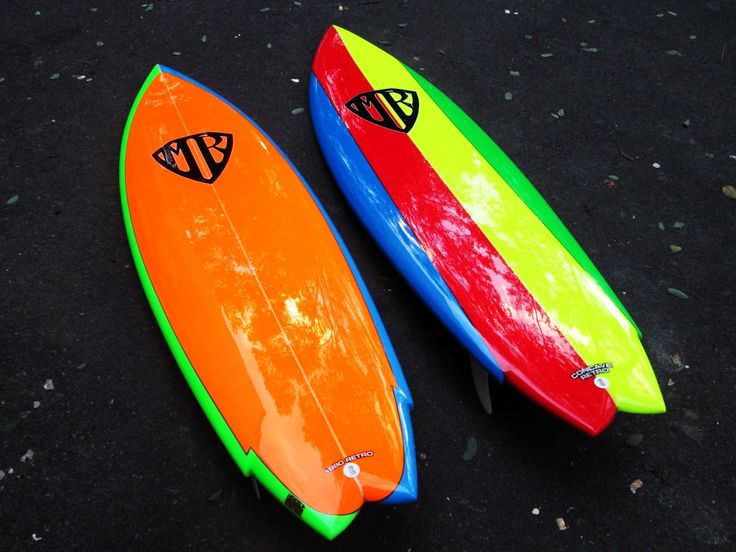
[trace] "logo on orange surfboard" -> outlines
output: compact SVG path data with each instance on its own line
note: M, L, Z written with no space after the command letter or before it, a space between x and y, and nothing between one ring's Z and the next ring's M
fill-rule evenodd
M233 145L233 138L232 134L220 132L204 132L186 136L169 141L154 152L152 156L160 165L178 175L203 183L212 184L221 175L229 160Z
M407 133L411 130L417 119L419 110L419 103L418 94L414 91L396 88L388 88L358 94L345 104L350 111L362 118L379 126L403 133Z

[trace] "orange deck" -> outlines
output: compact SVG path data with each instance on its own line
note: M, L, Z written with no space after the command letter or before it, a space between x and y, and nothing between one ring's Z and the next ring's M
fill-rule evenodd
M402 477L404 458L400 420L394 395L395 377L368 308L348 264L330 228L299 176L265 135L232 107L202 88L169 72L161 72L151 81L138 106L130 128L125 163L127 198L133 230L148 275L170 324L194 369L244 451L254 450L278 479L303 503L326 514L345 514L357 511L364 501L378 501L390 495ZM178 138L203 132L232 133L232 154L221 175L212 183L195 181L166 169L153 155L163 145ZM353 479L338 469L325 473L326 468L347 456L369 451L373 454L356 460L361 473ZM209 171L196 147L191 149L204 177ZM215 147L208 152L219 162L223 155ZM186 160L178 160L180 167L187 168Z

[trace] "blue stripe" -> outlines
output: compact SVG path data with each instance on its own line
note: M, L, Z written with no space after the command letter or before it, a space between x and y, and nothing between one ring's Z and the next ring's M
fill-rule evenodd
M424 250L346 127L316 77L312 73L310 81L310 108L317 137L323 152L336 179L347 199L362 222L399 271L442 322L468 350L473 357L499 381L505 380L503 373L484 340L469 319L433 263Z
M397 401L401 427L404 452L404 471L400 483L390 496L383 500L387 503L410 502L417 499L417 475L413 431L409 412L413 406L413 402L408 385L389 337L367 287L347 247L318 198L289 158L261 127L236 106L212 90L185 75L163 65L159 65L162 71L182 79L202 89L216 97L229 106L257 128L286 161L299 178L323 216L336 240L361 292L387 356L397 384L394 393Z

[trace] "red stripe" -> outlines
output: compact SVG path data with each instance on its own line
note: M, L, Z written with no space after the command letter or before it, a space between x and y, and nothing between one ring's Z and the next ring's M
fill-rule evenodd
M313 70L361 150L416 236L472 322L483 337L511 383L549 409L584 430L596 434L610 422L617 409L608 393L593 386L591 382L573 380L570 375L585 364L573 348L433 169L408 135L385 129L362 119L344 105L357 94L373 90L348 52L335 29L331 28L324 37L314 61Z

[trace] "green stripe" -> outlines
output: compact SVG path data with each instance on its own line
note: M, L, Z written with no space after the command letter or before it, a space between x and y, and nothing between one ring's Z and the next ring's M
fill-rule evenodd
M573 257L582 268L589 274L632 324L641 338L641 332L623 305L590 259L563 223L537 190L509 158L478 125L451 100L432 84L409 67L403 65L455 126L524 202Z
M119 167L121 200L125 227L135 265L142 283L147 298L166 340L186 380L207 417L230 454L245 476L254 476L280 503L285 503L291 492L273 473L253 450L246 452L241 446L200 379L182 347L165 313L154 288L139 249L130 216L126 190L125 171L126 150L131 126L138 106L150 84L163 71L157 64L146 79L133 104L126 123L122 141ZM332 515L319 512L305 505L300 517L306 523L328 539L333 539L349 525L356 516L358 511L345 515Z

